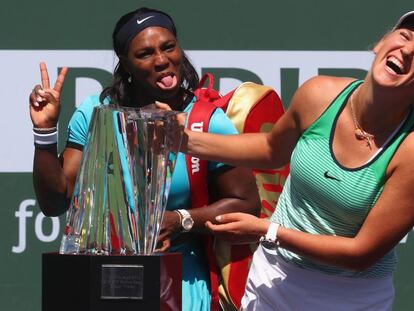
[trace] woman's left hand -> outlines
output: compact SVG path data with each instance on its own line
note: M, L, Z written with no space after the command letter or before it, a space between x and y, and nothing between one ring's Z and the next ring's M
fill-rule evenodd
M177 123L177 124L180 128L184 128L186 123L186 118L187 114L183 112L179 113L175 116ZM159 109L167 111L173 111L171 107L168 104L157 101L155 102L155 106ZM177 112L176 110L175 112Z
M185 127L186 123L187 115L186 113L179 113L174 116L174 122L170 122L168 125L168 129L166 133L168 143L168 147L174 152L179 152L183 143L186 144L187 138L185 132ZM168 104L156 101L155 104L157 108L163 110L168 111L172 111L171 107Z
M206 222L206 227L216 235L235 244L240 244L258 242L261 236L265 235L268 229L270 223L269 219L259 218L247 213L228 213L216 217L217 225L209 221Z
M162 102L156 101L155 102L155 106L159 109L168 111L172 111L171 107L167 104Z
M157 244L157 249L156 247L155 252L167 252L169 249L171 245L171 243L170 239L167 239L162 241Z
M169 239L181 231L180 217L179 216L176 212L170 211L166 211L164 212L163 221L161 226L160 233L158 239L159 243L167 239Z

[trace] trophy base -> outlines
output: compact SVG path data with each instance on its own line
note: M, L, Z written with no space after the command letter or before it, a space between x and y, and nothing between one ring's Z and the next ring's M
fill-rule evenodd
M64 255L56 253L43 253L42 258L42 311L67 311L80 310L84 311L143 310L181 310L181 303L182 259L180 253L164 253L142 256L107 256L85 255Z

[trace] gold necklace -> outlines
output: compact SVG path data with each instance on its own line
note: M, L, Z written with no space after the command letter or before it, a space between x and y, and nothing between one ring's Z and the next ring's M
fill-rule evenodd
M354 92L351 96L350 101L350 108L354 125L355 129L354 130L355 137L359 140L364 140L367 142L367 146L371 149L372 149L372 145L371 144L372 141L375 137L375 135L369 133L363 130L359 123L358 122L354 111L353 104Z

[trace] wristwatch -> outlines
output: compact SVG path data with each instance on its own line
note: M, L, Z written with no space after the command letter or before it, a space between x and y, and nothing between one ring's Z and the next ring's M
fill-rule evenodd
M191 215L187 210L183 209L177 209L179 210L174 210L180 215L180 219L182 230L182 232L189 232L192 228L194 224L194 220L192 219Z
M278 230L279 228L279 224L277 223L271 222L268 228L266 235L261 237L260 240L261 245L266 248L270 249L274 249L278 247L279 243L277 237Z

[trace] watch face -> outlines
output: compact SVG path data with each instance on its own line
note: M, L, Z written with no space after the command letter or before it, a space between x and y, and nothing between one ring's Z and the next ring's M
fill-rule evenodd
M183 218L182 222L182 226L185 231L190 231L193 226L194 222L192 218L190 217L187 217Z

